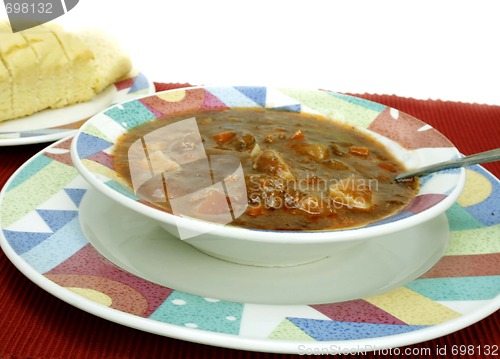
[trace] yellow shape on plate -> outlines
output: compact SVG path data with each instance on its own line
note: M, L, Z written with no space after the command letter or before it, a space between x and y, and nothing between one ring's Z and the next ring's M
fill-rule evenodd
M186 91L182 90L180 91L168 92L159 94L156 96L163 100L169 102L179 102L183 100L186 96Z
M84 165L90 172L101 175L107 178L115 181L120 183L121 184L126 187L129 187L127 183L122 177L118 176L116 172L112 170L108 167L96 162L87 159L83 159L82 162Z
M445 306L407 288L399 288L387 293L367 298L365 300L401 320L409 325L436 325L460 317L460 313L456 312Z
M493 226L459 231L452 231L451 236L446 253L446 255L472 255L485 254L500 253L500 224L498 224Z
M52 161L42 169L17 186L7 191L4 195L0 215L1 225L5 228L12 224L38 207L39 205L47 200L63 188L67 184L75 178L78 174L76 169L60 162L56 161Z
M65 288L77 294L90 300L104 305L108 307L110 307L112 303L112 299L107 295L103 293L93 289L85 288L71 287L67 287Z
M492 191L492 186L490 182L484 175L469 169L466 169L466 181L464 189L457 201L462 207L468 207L479 203L487 199L491 195Z
M268 339L280 340L281 339L289 340L306 341L315 341L315 339L311 337L304 332L291 322L285 318L276 328L269 336Z

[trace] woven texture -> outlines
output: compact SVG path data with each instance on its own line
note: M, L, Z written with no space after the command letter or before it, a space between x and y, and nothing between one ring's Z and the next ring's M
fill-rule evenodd
M0 250L0 306L2 313L0 317L0 358L192 358L290 358L296 356L241 351L214 347L186 342L143 332L113 323L81 311L43 291L16 269ZM495 106L427 100L418 100L389 95L355 94L358 96L390 106L412 115L435 127L450 139L462 153L469 154L499 147L500 129L500 106ZM421 350L430 350L430 357L439 357L435 349L447 347L449 353L453 345L466 345L475 347L475 354L468 357L485 357L479 348L500 343L500 316L498 312L475 324L446 336L407 347L413 354ZM0 148L0 186L1 188L13 172L28 159L48 145L41 144ZM500 163L490 163L483 166L500 178ZM189 84L157 84L157 91L185 86Z

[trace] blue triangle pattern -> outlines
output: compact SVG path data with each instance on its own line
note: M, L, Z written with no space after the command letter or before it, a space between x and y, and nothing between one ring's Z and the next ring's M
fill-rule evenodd
M100 138L84 133L80 133L77 144L77 152L79 157L83 159L91 156L105 149L110 147L112 144L109 142Z
M83 197L87 191L86 189L79 189L69 188L65 188L64 190L75 204L78 208L80 205L81 201Z
M311 337L319 341L344 340L349 340L382 337L410 332L416 330L426 328L426 326L396 325L392 324L377 324L369 323L343 322L328 320L320 320L301 318L286 318L291 322Z
M149 87L149 84L147 78L141 73L139 73L135 78L133 83L128 93L132 93L145 89Z
M361 106L366 108L380 113L381 112L388 106L381 104L368 100L361 98L343 94L339 93L331 92L327 92L330 95L338 98L353 104L357 106Z
M266 103L267 91L265 87L259 87L241 86L239 87L235 87L238 91L242 93L256 103L262 107L265 107Z
M12 248L17 254L21 255L26 252L33 248L39 244L53 234L51 233L23 232L4 230L3 233L6 239Z
M78 215L78 211L64 210L43 210L39 209L35 211L40 215L40 216L47 224L52 231L56 232Z

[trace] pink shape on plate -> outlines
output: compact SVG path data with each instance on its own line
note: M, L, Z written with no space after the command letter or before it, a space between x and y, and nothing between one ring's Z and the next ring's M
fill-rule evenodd
M114 170L114 168L112 156L106 153L101 151L89 157L88 156L88 160L101 164L113 170Z
M438 131L419 120L405 113L388 108L382 111L370 125L368 129L384 136L399 143L404 147L410 149L426 148L449 147L453 147L452 143Z
M438 203L448 196L441 194L424 194L416 197L411 201L405 209L405 211L411 212L415 214L422 212Z
M148 307L144 314L145 318L151 315L165 300L173 291L172 289L153 283L127 272L116 266L101 255L89 244L86 244L82 249L66 260L45 274L49 275L54 274L69 274L93 276L106 278L126 285L134 289L143 295L147 299Z
M129 78L122 80L114 84L116 88L119 91L128 88L132 87L133 84L135 80L135 78Z
M146 298L139 292L133 288L125 284L107 278L94 276L67 274L46 274L47 278L63 287L74 287L84 289L91 289L107 295L112 301L109 307L131 314L141 316L147 311L148 304Z
M358 300L353 300L345 302L333 303L329 304L311 305L311 307L325 315L334 321L363 323L382 324L386 324L405 325L406 323L368 302L360 299Z
M61 163L65 164L69 166L72 166L71 156L70 153L70 149L72 138L73 137L71 137L54 146L53 149L58 149L63 150L65 151L52 151L49 147L44 153L45 156L50 158Z
M69 166L72 166L72 162L70 152L62 153L55 153L45 152L44 155L54 160Z
M203 104L201 109L204 110L223 110L228 109L230 108L226 105L214 95L207 91L205 91L205 96Z
M174 115L178 115L199 110L203 106L206 91L203 89L196 88L185 90L185 97L177 101L172 101L172 102L164 100L157 96L150 96L137 100L144 105L158 117Z

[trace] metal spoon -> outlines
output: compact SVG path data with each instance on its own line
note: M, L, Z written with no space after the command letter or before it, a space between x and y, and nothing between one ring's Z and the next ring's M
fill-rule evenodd
M410 180L414 177L421 176L438 171L446 169L462 167L471 165L476 164L483 163L492 162L500 160L500 148L498 148L493 150L487 151L453 160L438 163L417 169L400 174L395 177L396 182L401 182L406 180Z

